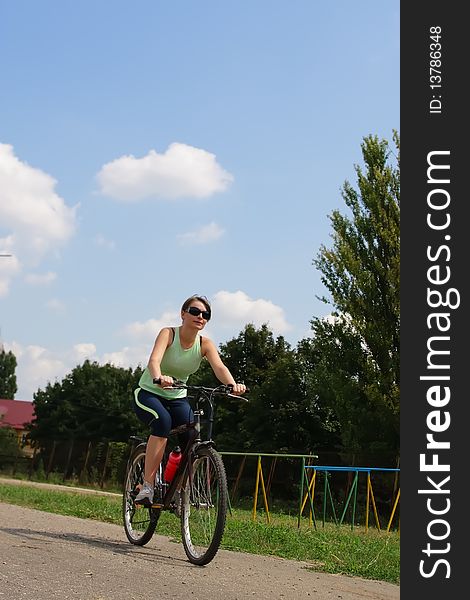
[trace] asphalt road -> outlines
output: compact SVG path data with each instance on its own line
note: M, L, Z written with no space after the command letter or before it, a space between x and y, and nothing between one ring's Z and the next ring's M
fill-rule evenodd
M205 567L196 567L188 562L181 545L156 534L145 547L136 547L128 543L122 527L74 517L68 517L0 503L0 599L59 600L240 600L244 599L281 600L399 600L399 586L387 583L343 576L318 573L308 569L307 563L226 551L220 551L212 562Z

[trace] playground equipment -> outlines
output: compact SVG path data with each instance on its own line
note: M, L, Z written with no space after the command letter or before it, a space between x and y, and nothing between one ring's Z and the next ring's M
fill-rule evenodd
M330 509L332 520L335 524L340 525L344 523L349 510L351 514L351 528L355 526L358 501L358 490L360 474L364 473L366 477L366 483L365 530L369 529L369 516L372 508L376 528L380 531L381 527L377 505L373 489L372 474L387 473L395 473L391 502L393 506L385 530L389 532L396 514L400 498L399 479L400 468L363 467L349 466L327 466L310 464L319 457L312 455L228 452L224 452L220 454L243 457L232 489L232 502L238 488L247 460L253 456L256 460L256 472L253 498L252 521L256 520L260 491L262 497L267 523L271 522L269 503L270 490L276 466L279 460L286 459L299 459L301 463L301 475L299 491L298 527L300 527L302 516L307 505L309 512L309 525L317 529L317 522L314 504L321 474L323 475L322 524L325 525L328 507ZM331 487L331 476L344 471L353 477L348 484L347 496L342 506L339 519L333 498ZM263 472L263 459L272 459L266 478Z

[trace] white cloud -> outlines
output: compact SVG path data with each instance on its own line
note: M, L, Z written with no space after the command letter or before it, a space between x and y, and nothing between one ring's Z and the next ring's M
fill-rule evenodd
M62 313L65 312L65 306L63 302L55 298L52 298L46 302L46 307L51 310L58 313Z
M156 337L161 328L171 325L177 326L180 321L180 313L179 309L166 311L158 318L141 322L137 321L127 325L118 333L125 338L125 345L121 348L98 354L96 345L91 342L79 342L64 351L52 351L37 345L23 346L17 342L5 343L5 350L11 350L15 355L18 363L16 372L18 385L17 400L33 400L33 395L39 388L44 389L48 383L59 382L78 365L88 359L103 364L110 363L118 367L129 368L146 365ZM267 300L261 299L254 300L241 290L236 292L218 291L212 300L214 319L210 321L207 333L212 339L222 341L227 339L227 335L237 335L248 322L258 326L266 322L275 335L279 335L292 328L285 319L283 309Z
M37 345L24 346L14 341L10 343L5 342L5 349L14 353L17 359L17 367L16 372L18 387L17 399L24 400L33 400L33 395L39 388L44 389L48 383L59 382L78 365L82 364L86 359L103 364L110 363L118 367L129 368L136 368L139 364L143 366L147 364L156 336L162 327L178 324L179 316L179 311L169 311L162 314L161 319L150 319L145 322L134 322L124 327L119 333L125 337L126 344L122 348L99 353L95 344L91 342L84 342L76 343L68 349L60 351L53 351Z
M220 291L215 294L212 304L214 316L216 315L217 323L224 327L233 327L235 324L241 331L247 323L251 323L259 327L266 322L275 335L283 334L292 328L285 318L283 309L268 300L262 299L252 299L245 293L241 291L234 292Z
M146 366L155 340L160 330L165 327L172 326L178 326L180 319L180 311L165 311L158 319L154 318L143 321L136 321L128 324L121 329L120 335L126 338L129 343L121 349L105 353L102 358L103 363L110 363L116 366L126 368L135 368L139 365Z
M5 350L10 350L15 354L17 361L17 365L16 374L18 386L18 392L15 399L22 400L33 400L33 395L39 388L44 389L48 382L53 383L63 378L68 370L66 365L61 357L57 356L50 352L45 348L35 345L31 345L24 347L14 341L11 345L5 344Z
M18 259L14 254L10 256L4 256L0 257L0 298L6 296L9 290L11 280L21 272L21 265ZM0 238L0 249L2 249L1 254L9 254L4 250L8 248L6 244L2 245L2 241Z
M105 364L109 363L117 367L128 368L136 368L139 364L142 366L146 366L151 350L146 344L142 346L127 346L120 350L104 354L102 362Z
M49 383L59 382L79 364L83 363L85 359L98 360L95 344L89 343L78 343L65 352L51 351L39 345L32 345L24 346L14 341L10 344L4 343L7 351L11 350L17 359L16 375L18 387L17 400L33 400L33 394L39 389L44 390Z
M96 348L95 344L91 343L80 343L73 346L72 352L72 356L77 362L77 364L81 364L85 359L92 360L96 360Z
M25 282L31 285L37 286L38 285L48 285L57 278L57 274L53 272L48 272L46 273L30 273L25 276Z
M116 243L112 240L107 239L106 237L101 234L98 234L95 238L95 243L97 246L106 248L108 250L115 250L116 246Z
M233 180L233 176L222 168L217 162L215 155L210 153L205 150L180 143L172 143L163 154L158 154L153 148L145 157L139 158L129 155L120 157L104 165L96 176L101 193L119 200L131 202L150 197L155 198L174 199L185 197L204 198L225 190Z
M209 243L215 241L224 235L225 230L214 222L212 222L207 225L203 226L198 229L178 235L177 237L180 242L185 245L196 245Z
M15 261L10 258L3 258L0 273L0 293L6 294L11 280L20 273L24 265L37 266L47 254L56 250L72 236L76 227L76 207L70 209L55 191L56 182L50 175L19 160L15 155L12 146L7 144L0 144L0 222L7 233L6 237L0 239L0 253L12 253ZM9 262L9 266L4 265Z
M175 311L168 311L162 314L161 319L150 319L144 322L138 322L140 321L133 322L125 326L122 333L135 341L151 343L154 341L159 331L164 327L174 324L176 324L179 318L179 313Z

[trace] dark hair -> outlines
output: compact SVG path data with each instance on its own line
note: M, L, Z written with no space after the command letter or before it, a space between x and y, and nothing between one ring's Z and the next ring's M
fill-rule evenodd
M182 312L185 312L193 301L198 301L204 304L205 307L207 311L211 314L211 307L208 299L204 296L196 295L194 295L186 299L181 308Z

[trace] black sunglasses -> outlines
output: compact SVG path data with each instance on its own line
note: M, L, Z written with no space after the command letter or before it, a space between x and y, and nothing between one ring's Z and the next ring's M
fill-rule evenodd
M198 316L201 314L203 319L207 321L210 320L211 314L211 312L206 310L202 310L194 306L192 306L185 310L190 314L194 316Z

